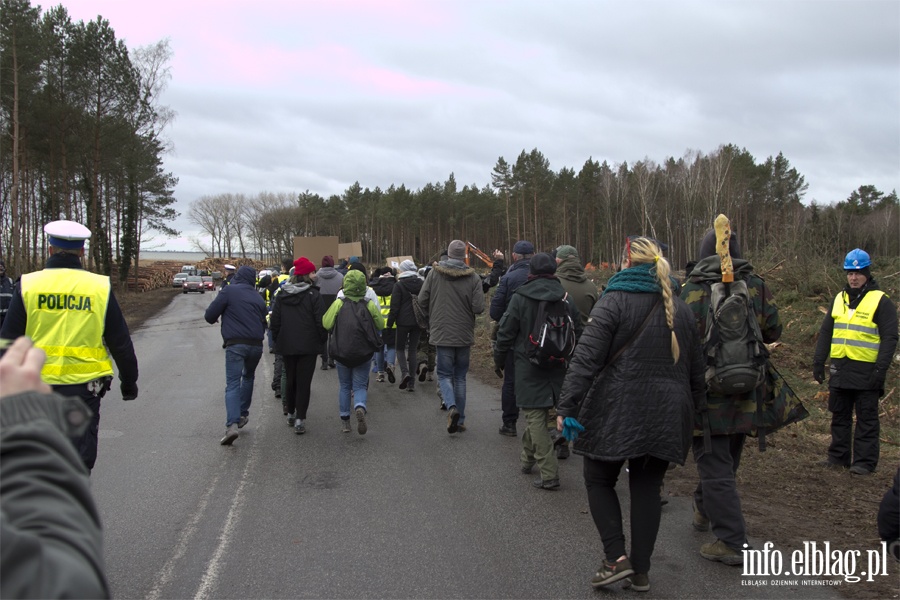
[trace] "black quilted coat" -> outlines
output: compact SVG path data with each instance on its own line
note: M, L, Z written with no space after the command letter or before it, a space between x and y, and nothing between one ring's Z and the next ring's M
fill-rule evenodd
M683 464L691 443L694 407L703 403L705 392L704 365L694 318L686 304L676 296L675 330L680 348L680 360L674 366L670 347L671 332L666 325L664 306L661 301L645 328L617 360L596 377L600 370L633 336L661 296L657 293L634 293L614 291L604 294L591 311L591 315L577 346L563 385L558 415L576 417L585 428L573 445L574 452L597 460L618 461L650 455L669 462Z

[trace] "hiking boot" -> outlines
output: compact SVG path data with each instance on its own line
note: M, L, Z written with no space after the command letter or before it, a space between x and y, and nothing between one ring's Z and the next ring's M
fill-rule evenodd
M527 475L532 473L535 465L535 463L530 463L532 464L522 464L521 467L521 473Z
M646 592L650 590L650 585L648 575L635 573L635 574L627 578L623 585L623 589L632 589L633 591Z
M452 434L457 432L459 427L458 423L460 415L455 405L449 408L448 417L448 424L447 429L448 433Z
M248 416L243 416L243 415L239 418L238 427L238 428L242 428L247 424L249 420Z
M344 433L350 433L351 431L351 427L350 425L349 418L345 419L341 419L341 432Z
M227 427L224 437L221 439L220 444L229 446L239 437L238 424L232 424Z
M532 482L532 484L535 488L552 491L558 490L560 486L560 482L558 478L546 480L537 479Z
M385 376L384 372L378 372L375 381L380 383L385 381Z
M730 548L723 542L717 539L716 542L702 545L700 551L700 555L707 560L716 561L731 566L743 565L743 558L742 553Z
M323 360L321 366L320 365L320 370L328 370L329 367L328 366L327 362Z
M466 425L460 423L457 427L458 434L466 431L467 430Z
M424 382L426 378L427 374L427 363L420 363L417 367L416 373L418 376L418 382Z
M388 381L392 384L396 382L395 374L394 373L393 366L389 364L385 366L385 371L387 375Z
M296 417L295 418L295 413L289 413L286 418L288 426L294 426Z
M820 466L828 469L835 470L839 471L847 468L847 466L836 463L829 460L824 460L817 463Z
M402 379L400 384L399 385L399 389L407 389L412 379L409 375L405 375Z
M294 429L295 434L301 435L306 433L306 429L303 420L298 418L295 422Z
M856 475L872 475L874 471L871 471L860 465L854 465L849 468L849 473Z
M595 588L603 587L634 574L633 569L627 557L621 559L614 563L604 561L601 566L595 574L591 581L591 585Z
M357 420L358 426L358 433L363 436L367 432L366 415L366 410L360 406L355 409L355 415Z
M557 457L559 460L563 460L567 459L570 455L570 449L567 443L557 446Z
M516 423L504 423L499 429L499 434L506 436L513 437L517 437Z
M710 524L709 519L698 510L695 503L692 503L693 513L693 518L692 525L695 530L701 532L705 532L709 530Z

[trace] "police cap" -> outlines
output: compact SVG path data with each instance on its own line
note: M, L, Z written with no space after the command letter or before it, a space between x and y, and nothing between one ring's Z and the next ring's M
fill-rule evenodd
M48 236L50 245L65 250L77 250L83 248L85 240L91 238L91 231L81 224L73 221L65 220L56 220L45 225L44 230Z

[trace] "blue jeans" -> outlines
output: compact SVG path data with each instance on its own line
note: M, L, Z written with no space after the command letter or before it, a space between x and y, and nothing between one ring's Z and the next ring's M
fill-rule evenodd
M471 347L459 347L437 346L436 369L438 376L438 381L444 401L448 409L455 405L460 415L459 423L463 424L465 420L466 390L466 376L469 368L470 354Z
M226 381L225 400L227 416L226 427L238 423L240 416L248 416L252 398L255 371L262 356L263 349L262 345L233 344L226 347Z
M376 351L373 357L374 363L372 372L382 372L386 371L385 364L394 365L396 356L396 347L383 345L379 351Z
M355 367L348 367L337 361L336 365L339 379L339 410L341 419L348 419L351 413L351 391L354 404L353 408L361 407L366 410L367 391L369 380L369 361Z

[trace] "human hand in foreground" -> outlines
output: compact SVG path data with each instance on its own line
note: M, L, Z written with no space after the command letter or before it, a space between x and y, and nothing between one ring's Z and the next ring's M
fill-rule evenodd
M4 397L31 391L43 393L52 393L52 388L41 380L41 371L46 359L46 355L43 350L34 346L32 341L27 337L23 336L16 339L0 360L0 397Z

